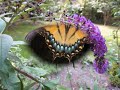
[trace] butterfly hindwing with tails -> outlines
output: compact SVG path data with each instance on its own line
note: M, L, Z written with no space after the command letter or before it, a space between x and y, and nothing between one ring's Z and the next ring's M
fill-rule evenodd
M35 53L41 57L45 57L45 58L50 60L51 58L51 61L55 61L58 58L65 58L70 62L73 57L82 52L83 49L86 42L87 34L83 31L75 27L74 25L61 23L57 23L53 25L50 25L44 26L32 31L26 36L26 40L29 44L29 45ZM61 61L62 63L62 60Z

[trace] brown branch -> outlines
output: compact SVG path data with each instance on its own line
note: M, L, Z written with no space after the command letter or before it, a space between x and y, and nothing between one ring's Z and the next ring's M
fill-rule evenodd
M24 75L38 83L43 83L41 82L29 74L15 67L14 68L15 70L20 73Z

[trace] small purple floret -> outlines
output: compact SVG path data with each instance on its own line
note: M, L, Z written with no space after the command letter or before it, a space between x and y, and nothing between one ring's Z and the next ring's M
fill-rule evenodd
M96 72L101 73L99 74L104 74L102 73L106 72L107 69L109 64L107 59L106 59L102 57L103 58L99 58L97 57L94 62L93 65L94 69L95 67Z

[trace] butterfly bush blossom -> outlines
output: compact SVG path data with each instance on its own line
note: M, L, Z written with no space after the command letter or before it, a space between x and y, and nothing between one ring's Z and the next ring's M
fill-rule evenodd
M92 46L90 47L93 52L94 52L94 56L96 56L96 57L93 63L93 66L97 72L101 74L105 72L107 70L108 66L108 60L104 58L105 53L107 52L107 48L105 42L105 40L102 36L100 31L98 27L93 24L90 20L88 20L83 16L77 15L79 14L75 14L73 15L68 17L68 22L73 24L80 28L82 30L86 32L87 32L88 36L88 40L90 45Z

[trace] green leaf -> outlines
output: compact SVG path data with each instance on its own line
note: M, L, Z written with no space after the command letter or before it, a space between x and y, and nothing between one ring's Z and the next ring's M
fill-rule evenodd
M71 75L72 74L68 73L66 78L67 80L71 80Z
M4 34L0 34L0 62L3 62L7 57L8 51L9 51L11 46L13 42L13 40L11 36Z
M31 90L29 89L35 85L35 82L34 82L30 84L25 87L24 90Z
M20 81L16 75L16 74L13 67L10 62L11 61L9 61L5 58L7 58L8 51L9 51L13 41L12 37L8 35L2 34L0 34L0 72L1 82L5 89L6 88L8 90L21 90L21 86Z
M99 88L96 80L94 83L94 90L99 90Z
M118 76L120 76L120 68L118 67L117 73L118 71Z
M107 90L104 88L100 88L100 90Z
M7 58L12 61L16 62L17 61L22 65L23 65L21 59L15 55L15 54L10 52L10 54L9 52Z
M82 86L80 89L79 87L79 90L83 90Z
M49 73L45 70L41 68L35 67L26 66L22 68L28 73L32 73L36 75L37 76L41 76L39 77L45 76Z
M57 90L70 90L70 89L60 85L58 85L57 88Z
M53 90L57 87L59 80L59 79L55 80L50 80L43 83L43 84L47 89L48 87L48 90L50 89Z
M0 18L0 32L1 34L4 30L6 26L6 22L4 20Z
M18 77L17 77L15 72L14 69L11 64L8 60L4 60L4 62L2 66L2 71L0 70L1 83L4 87L5 89L10 90L22 90L21 83ZM1 65L0 67L1 69Z
M52 90L48 87L43 85L42 90Z

